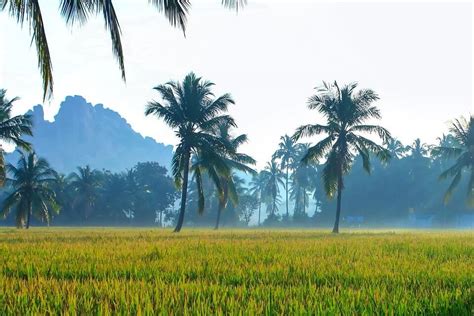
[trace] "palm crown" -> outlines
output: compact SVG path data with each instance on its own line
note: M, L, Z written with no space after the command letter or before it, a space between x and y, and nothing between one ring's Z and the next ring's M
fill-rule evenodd
M327 158L323 170L323 179L326 192L331 198L336 193L338 176L343 176L350 171L354 158L357 154L362 157L364 170L370 173L370 158L368 154L372 153L383 161L387 161L390 157L388 150L359 133L375 133L385 142L389 141L391 137L390 133L383 127L375 125L365 124L369 119L381 119L380 110L370 104L380 98L373 90L366 89L353 93L358 84L354 83L340 88L336 82L332 85L325 83L318 89L316 94L309 99L308 108L319 111L327 121L327 125L305 125L298 128L293 137L296 141L302 137L313 136L321 134L327 135L315 145L310 147L302 160L303 162L318 161L323 158Z

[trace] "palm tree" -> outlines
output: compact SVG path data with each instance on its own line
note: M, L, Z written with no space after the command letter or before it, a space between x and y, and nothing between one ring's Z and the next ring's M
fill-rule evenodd
M280 185L284 185L283 178L283 174L279 168L275 160L272 159L271 162L268 162L264 170L266 181L264 194L267 196L270 202L267 207L269 212L269 216L272 220L275 219L278 208L277 205L280 194Z
M63 214L65 209L68 209L69 205L66 204L70 201L70 200L68 192L69 182L66 176L63 174L56 172L54 176L54 181L50 184L50 188L54 191L56 199L56 200L61 207Z
M400 158L406 153L409 149L403 145L400 141L394 138L392 138L385 142L384 144L389 152L390 152L391 157L399 159Z
M88 165L84 167L78 167L77 172L73 172L70 176L71 185L76 193L76 199L73 203L81 210L82 219L87 222L95 205L98 197L98 191L100 184L101 180L99 175L96 170L91 169Z
M26 154L19 151L20 157L16 167L10 164L7 165L8 172L12 174L12 178L7 180L13 190L4 201L1 213L5 218L10 213L11 209L15 208L16 216L16 225L18 228L22 227L29 228L31 216L35 216L49 224L51 211L58 213L59 209L56 199L54 191L50 188L49 184L54 181L55 172L50 167L46 159L38 158L34 152Z
M258 202L258 226L262 225L261 224L261 206L264 201L265 197L265 191L268 180L268 173L264 171L260 171L259 173L254 175L250 183L250 189L249 187L250 194L254 196Z
M32 36L31 42L35 43L37 54L38 65L43 81L43 99L52 95L53 91L53 83L52 64L49 46L45 30L45 20L44 22L39 0L18 1L14 0L2 0L0 3L0 11L6 11L22 25L26 22L29 26ZM113 53L118 62L123 81L126 79L125 70L124 57L121 40L121 29L114 5L112 0L61 0L59 3L60 9L60 13L68 25L72 26L76 24L84 25L91 16L102 15L104 20L106 30L109 31L112 44ZM172 26L181 28L185 34L188 13L191 7L191 0L149 0L159 11L164 13ZM233 8L237 10L245 5L246 0L222 0L222 4L226 7Z
M463 117L455 120L451 123L450 132L453 136L456 144L449 146L438 146L433 149L433 155L440 155L448 159L456 159L455 163L441 174L439 178L444 179L452 176L453 179L444 196L444 202L447 203L450 199L454 190L461 180L463 171L467 170L470 174L467 191L468 205L474 208L474 117L471 115L469 120Z
M312 179L314 179L316 174L316 170L314 166L306 163L303 163L302 160L306 154L310 146L309 144L298 144L296 147L297 153L296 151L295 160L292 166L292 168L294 171L292 176L293 180L293 185L292 196L295 201L294 218L300 217L306 215L306 208L309 203L308 195L307 191L312 189L313 183Z
M338 234L341 208L342 191L344 187L343 177L350 172L356 154L361 156L364 168L369 174L371 169L370 158L371 153L384 162L389 160L390 154L388 150L358 133L377 134L384 142L388 142L391 137L389 132L385 128L375 125L364 124L368 119L381 119L380 110L371 104L379 99L378 95L370 89L363 89L355 94L356 82L340 88L336 81L332 85L324 83L322 87L317 89L317 93L309 99L308 105L309 109L316 110L323 115L327 121L327 125L306 125L299 127L292 138L296 141L303 137L326 134L324 138L308 150L302 161L308 163L312 161L316 162L322 158L326 158L322 173L323 181L327 196L332 198L337 191L337 206L336 217L333 232Z
M282 169L285 169L285 182L286 204L286 216L289 220L289 171L295 159L297 152L297 147L295 143L289 135L285 135L280 138L279 149L274 153L273 158L280 159L280 165Z
M0 140L7 143L12 143L25 150L30 150L31 146L29 143L21 139L22 135L32 135L32 121L30 115L18 115L12 117L11 112L14 102L18 100L18 96L8 101L5 96L6 94L6 89L0 89ZM5 169L4 152L0 144L0 188L4 185L6 174Z
M145 112L147 116L152 114L164 120L175 132L180 141L176 148L172 161L172 172L176 185L181 188L181 203L179 215L175 232L179 232L182 227L185 213L190 159L192 153L201 160L212 160L213 169L219 168L219 174L228 174L227 165L223 162L222 157L233 151L220 137L214 135L214 131L221 125L237 127L234 121L229 115L220 114L227 111L228 106L235 103L228 93L214 99L211 88L214 84L208 81L204 81L193 73L189 73L184 79L182 83L176 82L169 82L163 85L158 85L154 89L160 93L164 103L153 101L148 104ZM197 189L200 193L199 211L202 212L204 207L204 196L201 189ZM197 185L201 188L201 176L199 167L195 173Z
M198 159L192 168L195 172L199 168L199 175L204 171L208 172L216 187L219 201L216 220L215 229L218 230L222 210L226 208L229 198L235 207L238 202L238 196L236 188L235 177L234 171L239 171L251 174L256 172L248 165L255 165L255 160L251 157L243 153L238 152L238 147L247 142L248 139L246 134L242 134L234 138L230 133L230 125L219 125L216 134L220 139L232 151L224 152L221 158L216 161L216 159ZM225 165L221 166L222 162Z
M410 151L410 156L411 156L413 160L417 160L421 159L425 157L429 154L430 150L430 146L428 144L424 143L418 138L414 140L413 144L406 147L406 151Z

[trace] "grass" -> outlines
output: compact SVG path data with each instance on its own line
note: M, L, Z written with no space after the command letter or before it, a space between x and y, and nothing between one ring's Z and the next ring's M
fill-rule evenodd
M0 315L57 314L196 314L258 314L277 315L310 314L439 314L474 315L474 232L459 232L361 231L334 236L326 232L307 230L269 231L247 230L226 230L215 232L204 230L186 230L179 234L154 229L59 229L0 230Z

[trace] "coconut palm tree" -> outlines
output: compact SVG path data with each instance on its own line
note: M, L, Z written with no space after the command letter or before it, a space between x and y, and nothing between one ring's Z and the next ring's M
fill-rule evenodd
M337 193L337 206L336 217L333 232L338 234L341 208L342 191L344 187L343 177L350 172L356 153L362 157L363 167L369 174L371 169L370 154L373 154L382 161L388 161L390 157L388 150L360 134L375 134L387 143L391 137L389 132L385 128L375 125L365 124L369 119L381 119L380 110L371 104L379 99L378 95L370 89L365 89L354 92L358 84L352 83L339 89L337 82L330 84L324 82L322 87L317 88L317 93L310 98L308 104L309 109L318 111L327 121L326 125L315 124L304 125L298 128L292 139L296 141L303 137L326 134L324 138L308 150L302 161L306 163L326 158L322 172L323 182L327 196L331 198Z
M316 169L312 164L304 163L303 164L302 160L310 147L310 144L298 144L296 147L295 161L293 163L292 168L294 171L292 177L293 188L291 192L292 196L295 201L294 215L292 216L295 218L299 217L306 216L306 208L309 204L308 191L312 189L314 181L313 180L316 175Z
M45 21L44 21L39 0L28 0L24 1L10 0L2 0L0 3L0 11L7 11L21 26L26 22L29 26L32 36L31 42L35 43L37 54L38 65L43 81L43 99L53 94L53 79L51 55L45 30ZM86 23L91 16L102 15L104 20L105 28L109 31L112 44L113 53L118 62L122 77L124 81L126 80L124 57L121 39L121 29L116 11L112 0L59 0L60 15L65 19L67 24L71 26L77 24L81 25ZM181 28L184 34L186 29L187 16L191 6L190 0L149 0L148 2L164 13L172 26ZM226 7L233 8L237 10L245 5L246 0L222 0L222 4Z
M469 172L470 174L467 191L467 200L469 206L474 207L474 117L470 116L469 120L463 117L455 120L451 123L450 132L453 136L456 144L449 146L438 146L433 149L433 155L440 155L448 159L456 159L454 164L442 173L439 178L442 179L453 178L450 185L447 190L444 197L444 202L448 203L452 195L454 190L458 185L462 177L463 171Z
M384 144L389 152L392 158L396 158L398 159L402 157L409 149L401 143L398 139L392 138L385 143Z
M287 135L283 135L280 139L279 147L273 155L273 159L280 159L280 165L281 169L285 170L285 183L286 205L286 216L289 220L289 190L290 192L289 183L289 173L292 165L293 165L297 151L297 144L293 141L291 137Z
M16 97L10 100L6 99L6 89L0 89L0 141L13 144L22 149L27 150L31 150L31 145L20 137L24 135L32 136L32 121L30 115L18 115L12 117L11 112L13 105L13 103L20 98ZM6 176L4 153L0 143L0 187L3 187Z
M215 185L218 196L218 206L215 229L218 230L222 210L225 209L229 199L234 205L238 205L238 197L235 180L235 171L240 171L245 173L254 174L255 172L250 166L256 163L254 159L246 154L238 152L238 148L243 144L247 142L248 139L246 134L242 134L234 138L231 134L229 125L219 125L215 134L232 151L223 152L220 159L208 159L204 156L193 164L192 169L196 174L196 170L200 174L206 170Z
M257 174L253 175L252 179L250 183L250 187L249 190L250 194L254 196L258 202L258 226L262 225L261 224L261 209L262 203L264 203L266 197L265 192L267 186L268 178L268 173L264 171L261 171Z
M0 213L5 217L9 214L12 209L15 209L16 217L16 225L18 228L25 227L27 230L30 226L31 216L35 216L49 224L51 212L59 213L59 209L54 192L49 186L55 179L55 173L50 167L46 159L38 158L34 152L26 154L19 150L20 157L16 167L11 164L6 165L8 172L12 175L12 179L7 179L7 183L12 187L13 192L8 195L4 202Z
M418 138L414 140L413 144L406 147L406 151L410 151L410 157L414 160L418 160L423 158L427 156L430 152L430 147L428 144L424 143Z
M272 159L271 162L268 162L263 172L265 175L266 180L264 194L268 199L270 203L267 206L269 216L272 220L276 218L276 213L278 210L278 203L280 195L280 185L284 185L283 177L284 176L275 160Z
M100 176L97 171L92 169L88 165L84 167L78 167L77 172L73 172L70 176L70 182L73 189L75 193L76 198L73 203L80 210L82 219L87 222L94 208L99 195L99 192L98 192L101 182Z
M219 169L219 174L229 174L228 167L221 158L231 153L232 149L219 137L214 135L214 131L221 125L236 127L234 120L228 115L223 114L234 101L228 93L215 98L211 90L213 83L208 81L204 81L193 73L189 73L184 79L182 83L176 82L169 82L163 85L158 85L154 89L160 93L164 103L153 101L147 104L145 115L154 115L161 119L174 130L180 141L176 148L172 161L172 172L176 185L181 188L181 203L179 215L175 232L179 232L183 224L186 206L186 201L190 160L192 154L202 161L207 160L212 161L213 169ZM204 206L202 190L198 189L200 198L199 209L202 213ZM195 173L197 185L201 187L201 176L199 167Z

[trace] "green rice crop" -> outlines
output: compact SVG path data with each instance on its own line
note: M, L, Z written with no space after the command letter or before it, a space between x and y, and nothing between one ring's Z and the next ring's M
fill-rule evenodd
M85 229L39 228L28 231L0 229L0 315L64 314L68 315L149 314L195 315L226 314L253 315L358 314L415 314L422 315L433 314L474 315L474 232L418 232L402 231L386 232L376 231L347 233L336 235L314 230L291 231L269 230L224 230L220 231L188 230L176 235L167 230L143 229Z

